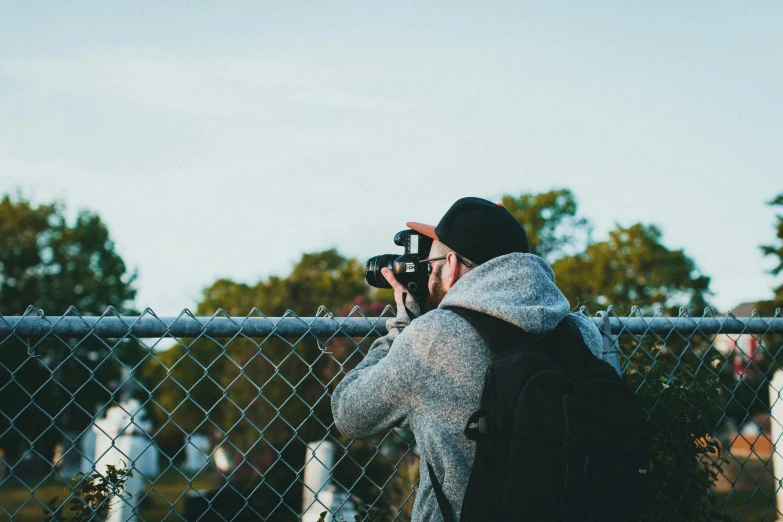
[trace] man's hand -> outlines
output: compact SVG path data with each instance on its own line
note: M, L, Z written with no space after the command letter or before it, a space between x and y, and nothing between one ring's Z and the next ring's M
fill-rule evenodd
M407 288L398 281L394 275L393 271L385 267L381 269L382 276L383 275L394 291L395 302L399 304L404 303L403 294L409 294Z
M412 320L420 315L420 306L404 285L398 281L391 270L387 268L382 268L381 272L394 291L395 301L398 307L398 314L404 309L409 319Z

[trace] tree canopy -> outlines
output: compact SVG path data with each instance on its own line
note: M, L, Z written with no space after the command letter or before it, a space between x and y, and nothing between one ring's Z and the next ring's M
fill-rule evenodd
M575 253L589 241L589 224L586 218L577 216L577 200L569 189L559 189L537 194L524 193L517 197L504 195L502 199L503 206L525 227L531 252L551 262L567 253Z
M707 304L710 278L700 273L692 259L681 250L671 250L662 244L662 232L656 226L637 223L625 228L618 225L608 235L608 239L596 242L589 239L590 226L586 219L579 217L576 201L571 192L566 189L539 194L523 194L519 197L503 196L504 205L526 229L531 246L531 251L546 258L552 265L558 286L574 307L585 305L594 310L614 305L619 313L628 313L633 305L649 311L658 305L676 313L678 307L686 307L692 311L701 311ZM566 255L573 242L580 239L586 240L586 248Z
M321 252L313 253L305 253L287 277L272 276L251 286L226 279L220 279L204 290L202 299L197 308L199 315L210 315L220 307L232 315L246 315L254 306L269 316L281 316L289 309L303 316L314 315L320 306L324 306L331 311L335 312L345 306L353 303L359 298L369 299L372 292L364 277L364 266L358 260L345 258L335 248Z
M609 233L609 240L590 244L584 253L559 259L553 265L558 286L574 305L583 304L604 307L614 305L620 313L628 313L633 305L649 311L656 305L675 313L679 307L685 307L693 311L701 311L706 305L706 296L709 292L710 278L700 274L697 270L694 262L680 250L670 250L661 243L661 233L655 226L636 224L626 228L619 225Z
M116 252L107 228L98 215L87 211L80 212L72 225L65 220L60 203L36 205L21 197L13 198L5 194L0 202L0 313L4 315L21 315L29 304L42 309L49 315L61 315L70 306L75 306L84 314L101 314L109 304L124 311L137 294L133 284L137 274L128 270L120 255Z
M776 241L774 244L764 245L761 248L764 255L776 258L777 265L770 270L771 274L778 277L783 271L783 214L776 214L777 222L775 226L776 232ZM772 300L760 302L758 305L761 312L767 314L773 314L775 309L783 307L783 283L774 289L774 296ZM774 207L783 207L783 193L780 193L767 204Z
M322 440L333 428L328 391L339 381L338 374L356 364L361 358L360 345L365 351L369 342L344 338L318 339L310 335L298 340L281 339L273 335L266 339L251 339L241 336L231 340L187 339L143 363L140 374L145 386L151 392L150 412L155 424L156 442L169 454L177 454L183 443L182 432L206 434L216 446L226 441L240 451L252 469L246 476L239 469L231 480L257 484L260 470L266 483L285 490L291 483L290 470L284 463L299 460L304 450L301 441ZM380 315L384 305L374 300L379 295L391 296L391 291L380 293L370 288L364 280L364 267L358 260L347 258L332 249L303 255L286 277L273 276L251 285L222 278L206 288L197 309L199 315L210 316L220 309L233 316L246 316L255 307L268 316L283 316L289 308L300 316L314 316L322 304L337 316L345 316L355 305L371 316Z
M0 201L0 315L22 315L29 304L41 309L49 316L64 314L70 306L76 306L83 315L100 314L110 305L127 312L136 292L133 284L136 273L130 273L114 246L106 226L96 214L86 211L80 212L73 223L68 223L59 203L36 205L23 198L4 195ZM8 458L12 461L33 444L39 455L50 455L54 444L67 432L80 433L92 420L92 414L111 399L111 390L117 387L120 374L120 359L127 363L139 360L141 350L134 340L100 340L91 335L81 339L49 337L32 341L9 335L0 350L0 446L6 447ZM15 429L8 430L11 418Z
M241 407L247 417L258 426L268 423L274 416L269 402L280 408L287 407L292 418L306 419L312 405L325 424L310 423L304 433L332 424L328 401L320 401L328 385L341 369L333 357L324 357L324 348L313 336L297 341L295 353L289 343L273 336L265 340L237 338L225 346L208 339L189 340L157 355L157 361L146 361L141 373L149 389L156 388L155 399L163 408L155 412L156 421L165 427L159 438L162 444L176 450L181 432L172 424L168 424L169 416L186 430L194 430L201 426L208 410L213 425L230 427L241 419L241 411L230 405L213 409L217 403L223 403L223 388L228 390L226 397ZM305 253L287 277L272 276L253 285L220 279L204 290L203 297L197 308L199 315L213 315L218 308L233 316L245 316L255 307L268 316L283 316L289 309L301 316L314 316L322 304L336 315L344 315L357 305L370 315L379 315L384 306L372 299L378 295L364 281L364 267L355 259L348 259L332 248L323 252ZM330 354L356 349L356 343L343 339L332 339L329 345ZM253 429L232 431L237 445L242 440L254 441ZM267 435L275 442L286 430L273 430ZM187 397L170 377L190 391ZM204 367L209 367L210 379L204 379ZM257 401L261 387L266 401ZM277 372L284 372L285 379L276 378ZM296 394L299 398L290 400Z

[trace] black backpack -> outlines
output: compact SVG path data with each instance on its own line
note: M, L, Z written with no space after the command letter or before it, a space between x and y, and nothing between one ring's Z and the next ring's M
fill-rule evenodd
M642 495L646 486L649 463L649 437L645 411L641 408L633 392L622 381L612 366L594 356L585 344L579 331L570 321L564 320L552 331L535 336L507 322L472 310L450 307L452 311L469 321L493 350L493 359L486 375L480 409L471 416L465 429L465 436L477 442L476 453L459 520L463 522L485 521L520 522L535 521L634 522L639 521ZM430 465L429 473L444 520L451 522L456 518Z

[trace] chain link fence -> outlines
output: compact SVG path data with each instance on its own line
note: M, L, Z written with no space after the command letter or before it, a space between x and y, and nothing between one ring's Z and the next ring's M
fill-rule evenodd
M418 452L411 432L399 428L365 441L348 440L333 427L329 395L341 378L362 359L374 339L386 333L385 322L394 312L388 307L380 317L365 317L357 307L348 317L335 317L323 307L315 317L266 317L255 308L247 317L230 317L220 311L211 317L195 317L186 310L176 317L157 317L150 309L138 316L122 316L110 307L102 316L81 316L75 308L56 318L31 308L21 316L0 316L0 519L25 520L97 519L128 520L316 520L325 510L329 519L409 520L418 480ZM715 392L702 407L709 424L701 439L714 441L717 450L703 452L703 464L717 470L717 480L708 495L731 520L777 520L783 504L775 504L783 475L783 458L776 450L783 420L783 401L777 401L783 382L777 372L783 356L783 317L717 317L706 311L702 317L645 315L636 310L628 317L616 317L610 309L592 317L604 335L604 355L641 394L651 395L649 415L665 414L667 389L686 390L704 384ZM692 477L669 477L672 483L692 483Z

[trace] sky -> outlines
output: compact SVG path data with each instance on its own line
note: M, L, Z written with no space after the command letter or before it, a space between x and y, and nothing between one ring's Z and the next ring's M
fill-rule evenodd
M285 277L302 254L331 248L360 259L398 250L391 238L410 221L435 223L457 198L468 195L499 201L501 196L571 188L600 241L613 227L640 222L658 225L667 248L682 248L712 280L712 301L721 312L747 301L769 298L780 281L768 273L775 260L763 257L758 245L774 242L775 210L765 204L783 190L783 2L237 2L0 2L0 193L20 193L38 203L61 200L72 217L80 208L97 212L107 224L120 254L138 274L136 307L169 316L197 305L203 289L222 276L252 284L273 274Z

